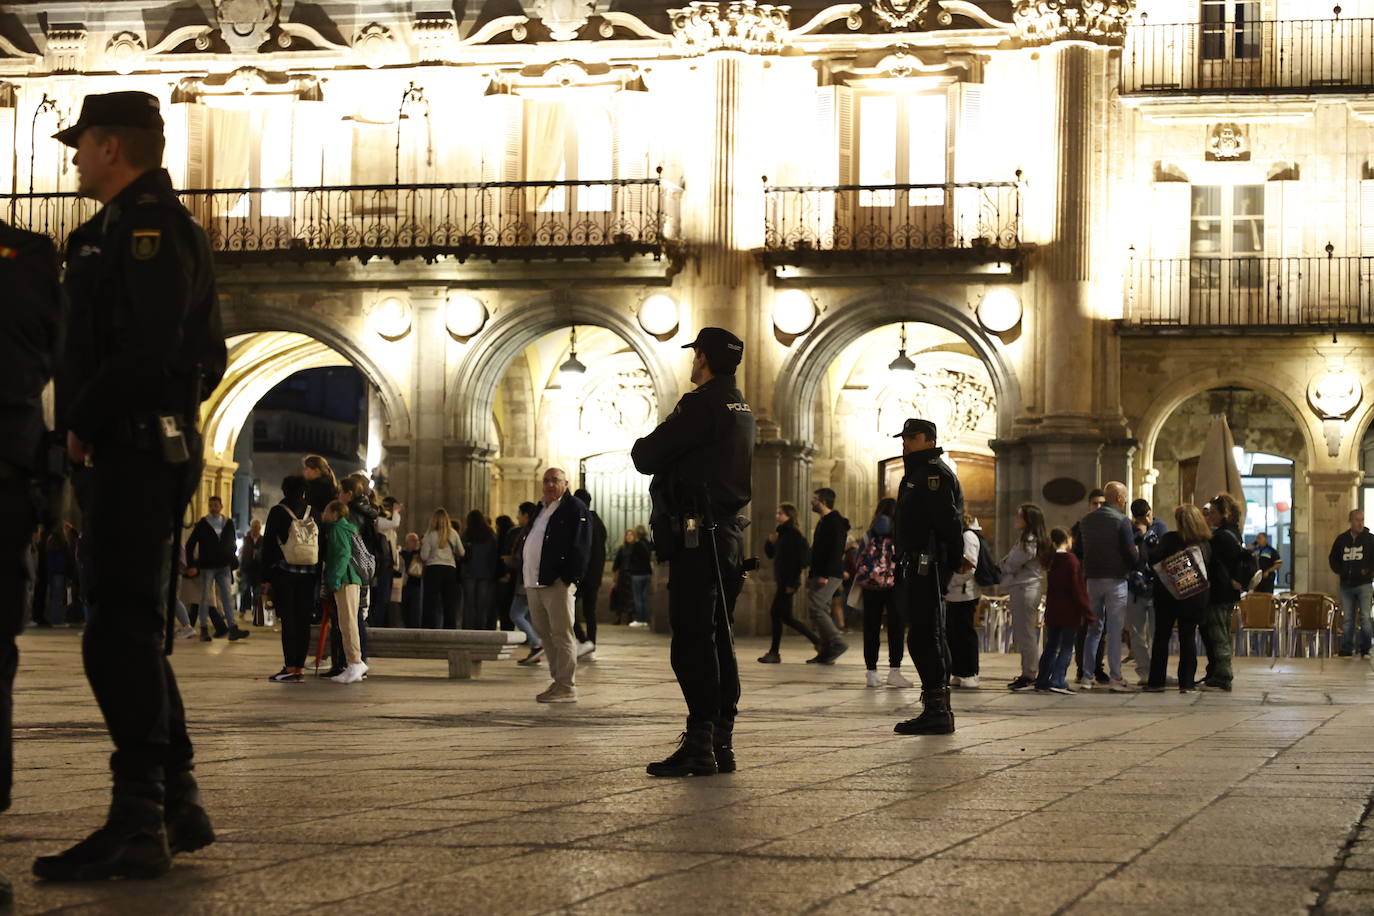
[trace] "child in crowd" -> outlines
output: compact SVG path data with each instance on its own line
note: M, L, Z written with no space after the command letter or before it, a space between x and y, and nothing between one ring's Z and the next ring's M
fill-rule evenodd
M321 517L325 527L325 582L327 590L334 595L337 618L339 622L347 667L331 680L348 685L362 680L368 669L362 660L358 616L362 579L354 565L352 542L358 529L349 518L350 512L349 506L337 499L327 505Z
M1072 536L1062 528L1054 528L1050 533L1050 541L1056 550L1048 571L1044 624L1044 646L1039 663L1036 691L1072 695L1076 692L1068 685L1066 678L1069 665L1072 661L1076 634L1080 626L1091 619L1089 600L1078 560L1072 552Z

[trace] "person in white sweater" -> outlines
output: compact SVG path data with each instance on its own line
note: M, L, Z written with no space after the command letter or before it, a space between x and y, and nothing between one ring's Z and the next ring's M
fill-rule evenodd
M439 508L434 511L430 526L421 543L420 559L424 567L422 582L423 607L422 624L424 628L435 629L439 628L456 629L459 621L460 597L458 566L465 554L459 533L445 508Z
M1007 685L1009 689L1016 691L1033 688L1038 673L1039 651L1038 639L1039 607L1043 593L1045 572L1054 555L1054 550L1047 533L1042 510L1033 503L1024 503L1017 509L1015 524L1019 534L1018 539L1000 565L1002 575L1001 584L1008 590L1014 641L1021 660L1021 674Z

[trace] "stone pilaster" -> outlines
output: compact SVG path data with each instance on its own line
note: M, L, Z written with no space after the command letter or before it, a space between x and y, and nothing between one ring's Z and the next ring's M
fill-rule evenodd
M495 469L492 499L492 513L511 515L514 519L515 512L521 502L532 500L541 492L541 482L543 459L536 457L514 457L498 457L493 461Z
M465 514L475 508L489 513L491 505L492 460L495 451L484 443L460 442L450 442L443 447L443 459L447 469L449 501L447 507L452 515Z
M440 287L416 287L409 290L413 312L413 366L411 374L411 435L404 473L395 465L399 457L395 449L388 447L388 468L397 483L396 493L416 513L428 513L445 503L448 493L444 448L446 421L446 356L448 337L445 322L446 290ZM456 507L448 505L449 511L454 512ZM402 489L400 482L402 477L406 481Z
M1294 530L1294 565L1299 574L1306 570L1308 581L1294 581L1294 589L1302 591L1319 591L1334 595L1338 594L1338 579L1329 569L1326 558L1331 543L1338 534L1349 527L1348 514L1352 509L1360 507L1359 490L1365 475L1362 470L1323 472L1308 471L1305 475L1311 509L1308 531L1312 532L1310 544L1304 532ZM1299 557L1306 557L1308 562L1299 562Z

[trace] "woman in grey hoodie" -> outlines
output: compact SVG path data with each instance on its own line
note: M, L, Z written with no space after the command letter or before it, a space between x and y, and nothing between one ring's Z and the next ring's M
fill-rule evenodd
M1009 689L1016 691L1033 688L1038 670L1038 609L1043 592L1045 571L1053 558L1054 550L1047 534L1042 510L1034 503L1024 503L1017 509L1015 525L1019 533L1018 539L1000 565L1002 574L1001 583L1008 591L1014 638L1021 661L1021 674L1008 684Z

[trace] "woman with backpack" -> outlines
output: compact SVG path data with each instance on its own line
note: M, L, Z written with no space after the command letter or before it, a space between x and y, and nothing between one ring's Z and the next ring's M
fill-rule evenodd
M322 519L325 529L325 587L334 596L342 638L342 644L347 664L344 670L330 679L341 684L351 684L362 680L368 669L362 658L359 634L359 612L360 596L363 580L355 563L354 544L358 536L358 529L350 520L350 509L343 501L335 500L326 507Z
M1000 565L1002 576L1001 583L1008 591L1014 638L1021 661L1021 674L1007 685L1010 690L1017 691L1033 688L1038 675L1040 654L1038 644L1039 607L1044 587L1044 575L1054 558L1055 550L1048 536L1042 510L1034 503L1025 503L1018 507L1014 522L1019 534L1018 539Z
M801 585L801 575L808 562L809 546L798 524L798 510L792 503L783 503L776 510L777 529L765 542L765 555L774 561L775 592L771 607L772 629L772 641L769 651L758 658L758 662L768 664L780 663L779 651L784 625L789 626L808 639L819 653L822 643L815 633L796 619L792 613L797 592Z
M429 529L422 539L420 558L423 565L422 583L423 623L424 628L458 629L460 599L458 572L458 564L464 555L464 547L447 510L441 507L434 511Z
M1210 500L1204 511L1206 521L1212 530L1210 559L1208 564L1209 592L1208 606L1201 623L1201 633L1208 660L1208 665L1202 687L1230 692L1233 688L1231 619L1246 582L1242 582L1256 566L1254 559L1245 546L1240 533L1241 509L1235 498L1230 493L1221 493Z
M267 679L275 683L303 683L311 621L319 588L317 575L319 555L317 521L306 500L307 482L302 476L290 475L282 481L282 500L268 512L258 561L265 575L264 595L271 598L281 629L284 668Z
M869 688L889 686L907 689L913 685L901 673L901 665L904 655L905 628L896 599L896 564L892 537L896 507L896 499L885 498L878 503L872 521L857 552L853 583L862 596L866 682ZM885 680L877 670L881 631L885 616L887 625L889 670Z
M962 517L963 556L975 567L967 573L953 572L945 596L947 624L947 637L950 653L950 686L971 689L979 686L979 635L974 623L980 596L978 590L978 562L983 546L981 526L976 518L966 513Z
M1180 645L1177 677L1180 693L1192 693L1195 689L1196 657L1196 633L1208 608L1210 593L1208 570L1212 556L1212 535L1201 511L1194 504L1184 504L1175 509L1175 529L1155 538L1147 534L1142 544L1151 568L1155 570L1153 598L1155 619L1149 679L1145 691L1162 693L1166 687L1171 632L1177 624Z

